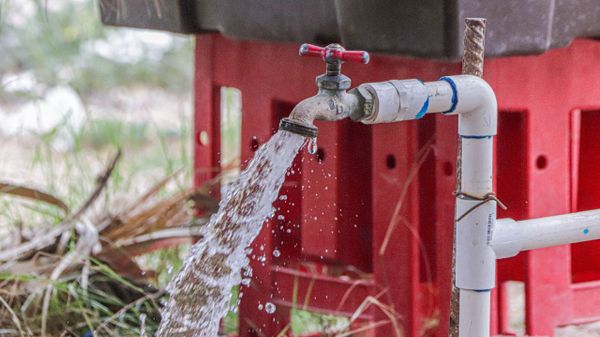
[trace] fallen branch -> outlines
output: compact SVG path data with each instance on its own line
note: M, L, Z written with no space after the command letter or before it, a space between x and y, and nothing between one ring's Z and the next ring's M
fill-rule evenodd
M25 198L44 202L51 205L55 206L63 210L67 215L69 212L69 208L63 201L56 197L48 193L32 188L13 184L4 182L0 182L0 193L8 194Z
M0 262L4 262L20 258L25 255L41 250L56 243L57 238L58 238L72 228L75 221L82 216L98 197L106 185L121 155L121 151L119 150L105 170L103 174L99 176L96 186L93 192L84 204L79 208L75 214L62 221L59 225L48 233L35 238L30 241L4 251L0 252ZM3 266L0 266L0 270L2 270Z

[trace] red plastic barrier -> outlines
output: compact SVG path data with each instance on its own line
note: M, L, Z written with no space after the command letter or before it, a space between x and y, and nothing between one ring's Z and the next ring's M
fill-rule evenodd
M275 337L289 322L289 311L293 306L320 312L348 316L369 303L356 321L373 328L364 335L393 337L400 325L405 336L447 336L451 249L453 225L456 147L456 117L426 116L423 120L396 124L368 126L347 121L333 123L319 122L318 156L303 154L295 161L296 172L289 177L281 193L287 196L273 220L266 224L254 245L255 255L264 253L264 262L252 261L253 283L244 289L240 311L240 337L260 336ZM567 48L540 55L486 60L484 77L497 92L500 114L496 161L496 189L499 197L510 209L500 212L498 217L529 218L600 207L600 132L600 42L580 39ZM276 129L280 118L286 116L297 102L316 93L314 77L324 72L322 61L297 57L298 45L285 43L236 42L217 35L198 36L196 54L195 181L197 185L219 173L219 87L232 86L242 91L242 158L249 159L258 144L264 143ZM526 282L526 334L551 336L556 326L600 318L600 243L587 243L529 252L499 263L498 288L493 297L492 333L510 333L504 282L514 280ZM356 85L364 82L412 78L432 81L444 75L460 73L460 65L372 54L370 65L345 64L344 71ZM258 309L258 303L274 302L278 309L272 316ZM389 223L397 206L400 214L396 223ZM427 156L421 166L416 165L420 156ZM270 253L275 249L282 251L279 258Z

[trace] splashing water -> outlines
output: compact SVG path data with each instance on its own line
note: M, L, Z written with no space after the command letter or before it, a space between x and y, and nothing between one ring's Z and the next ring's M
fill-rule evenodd
M219 205L219 210L202 230L202 239L192 247L181 271L171 282L167 288L170 298L163 311L161 323L157 333L157 337L217 337L220 319L228 312L231 293L231 288L241 282L241 269L248 265L246 249L258 234L265 220L274 214L273 203L277 197L287 171L291 165L294 158L305 142L305 137L285 131L279 131L264 145L258 150L247 168L231 186Z
M317 138L312 138L309 140L308 153L309 153L313 155L317 153Z

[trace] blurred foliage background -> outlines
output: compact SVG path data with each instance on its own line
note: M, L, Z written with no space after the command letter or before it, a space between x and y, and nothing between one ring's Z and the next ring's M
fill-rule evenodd
M58 85L69 85L84 99L92 94L112 89L116 87L153 86L176 92L190 91L193 72L192 51L193 43L191 38L164 33L129 29L105 27L100 22L98 4L90 0L0 0L0 71L4 88L16 76L28 76L34 83L26 88L19 88L10 94L2 92L0 97L5 101L13 99L40 96L49 88Z

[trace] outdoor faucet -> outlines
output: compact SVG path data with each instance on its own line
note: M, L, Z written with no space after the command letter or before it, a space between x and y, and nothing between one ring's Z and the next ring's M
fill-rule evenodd
M289 131L307 137L316 138L318 133L317 127L313 124L314 120L336 121L347 118L366 124L374 124L396 122L407 120L420 119L428 112L437 112L451 110L451 98L454 92L452 80L448 79L426 83L416 79L402 80L394 80L371 83L364 83L351 90L351 79L341 73L341 66L343 62L359 62L365 64L369 63L369 54L365 51L348 51L338 44L331 44L323 48L308 44L302 44L298 53L302 56L309 56L320 57L326 62L326 73L316 77L318 91L316 95L305 99L296 105L289 116L281 120L279 129Z
M318 132L317 128L313 123L314 119L319 120L335 121L359 114L363 107L365 102L356 91L347 91L351 85L351 79L341 73L342 63L346 61L367 64L369 60L369 54L364 51L346 51L340 44L331 44L323 48L308 44L302 44L298 53L302 56L310 56L321 57L326 63L326 73L317 77L316 82L318 89L317 94L302 101L294 107L289 117L282 119L280 123L280 129L296 133L308 137L316 137Z
M364 52L348 52L338 45L328 45L326 49L304 44L300 49L300 55L321 56L327 64L327 73L317 78L318 94L300 102L293 110L288 118L284 118L280 124L280 129L300 134L306 137L316 137L317 129L313 124L314 119L335 120L347 118L366 124L390 123L421 119L427 114L440 113L446 116L458 116L459 154L457 165L457 189L454 195L456 203L455 236L456 253L455 284L460 294L459 337L489 337L491 289L495 287L496 257L494 247L500 247L504 256L509 256L527 245L508 241L505 236L498 236L497 244L492 241L496 222L496 206L499 202L493 191L493 160L494 138L497 133L497 103L495 93L488 83L480 77L468 74L445 76L436 81L424 82L417 79L391 80L380 82L364 83L349 91L350 79L340 73L341 63L345 61L368 62L368 54ZM483 47L479 53L472 56L483 62Z

